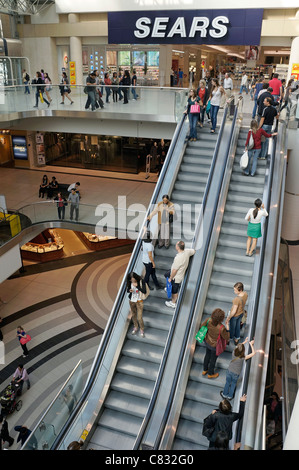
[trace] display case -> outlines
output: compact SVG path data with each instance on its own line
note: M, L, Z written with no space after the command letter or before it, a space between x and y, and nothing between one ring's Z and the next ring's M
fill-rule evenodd
M86 232L75 232L78 237L89 249L93 251L98 251L118 247L128 245L134 245L136 240L120 239L110 236L105 236L97 235Z
M62 240L55 230L47 230L31 241L25 244L21 248L21 254L23 259L32 261L41 262L45 262L54 260L62 258L64 255L63 249L64 245Z

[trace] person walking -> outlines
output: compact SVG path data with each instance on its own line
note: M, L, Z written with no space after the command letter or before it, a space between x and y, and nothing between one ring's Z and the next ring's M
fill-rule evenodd
M117 102L118 101L119 91L119 79L117 75L117 72L114 72L112 78L112 88L113 102Z
M29 376L27 371L24 367L23 364L19 364L14 374L13 375L12 381L17 384L18 384L20 388L19 388L22 393L22 391L24 382L26 382L27 388L27 390L29 390L31 385L30 383Z
M176 248L177 254L174 259L170 270L165 277L169 277L168 278L172 285L172 296L171 301L166 301L165 304L166 306L175 309L179 290L189 264L190 259L195 253L195 249L186 249L184 241L180 241L176 243Z
M154 253L154 246L153 246L150 232L147 229L145 238L142 243L142 261L145 267L146 271L144 278L145 283L146 283L151 291L154 288L149 285L150 276L154 283L157 290L162 289L157 278L155 270Z
M178 70L178 87L181 87L182 89L183 85L183 80L184 74L182 69L180 67Z
M173 204L170 200L168 195L166 194L162 196L162 201L159 202L154 209L147 218L150 222L152 218L158 213L158 227L157 234L154 235L158 237L158 248L166 247L164 248L169 248L170 238L170 220L173 219L175 213L175 209ZM153 245L155 246L157 240L154 238Z
M261 140L262 136L269 138L278 134L276 133L268 134L263 128L259 128L259 126L256 120L252 120L250 125L250 129L248 133L245 145L245 151L248 151L248 164L244 171L244 175L249 176L247 175L255 176L256 172L258 159L260 158L262 144ZM250 148L248 148L251 137L252 135L253 142L253 146Z
M248 77L246 73L246 71L243 71L241 79L240 91L239 94L242 95L244 89L246 91L246 95L248 95L248 87L247 89L248 83Z
M40 72L36 72L36 79L35 84L36 92L35 94L36 100L34 108L38 108L38 101L40 98L41 103L45 102L48 106L49 107L50 106L50 102L45 98L43 96L44 91L45 87L44 83L42 79L41 74Z
M215 443L217 435L220 431L224 432L228 435L228 439L231 440L232 436L232 431L233 423L238 420L242 418L244 414L245 404L247 396L244 394L240 399L239 412L233 412L231 404L228 400L224 399L219 404L219 409L214 409L209 417L209 426L212 431L208 438L209 442L209 448L216 448Z
M215 131L217 123L217 117L221 102L221 100L222 96L225 92L222 86L220 86L217 79L213 77L212 82L212 86L210 98L210 102L211 106L210 110L211 122L211 133L215 133Z
M90 105L93 112L96 108L96 76L95 72L90 72L86 79L86 83L87 95L88 95L87 100L85 105L85 109L89 109Z
M124 73L123 77L121 78L120 83L122 86L123 99L124 98L123 104L128 104L128 96L129 86L131 85L131 81L130 74L128 70L125 70Z
M138 95L137 94L136 89L137 83L137 79L136 70L133 70L132 83L132 87L131 89L133 97L133 100L138 100L136 99L140 96Z
M26 358L29 354L27 347L27 344L22 344L21 339L23 338L27 339L27 335L24 329L20 326L18 326L17 329L17 337L20 343L20 345L23 351L23 357Z
M273 89L272 94L273 99L274 103L278 103L281 101L283 94L283 90L282 81L278 78L279 76L276 72L275 74L274 72L273 77L269 82L269 86Z
M240 339L240 326L241 320L244 314L245 305L248 299L248 295L246 291L244 291L244 286L242 282L237 282L234 286L234 291L235 297L233 300L231 309L225 323L226 327L229 331L230 335L230 339L234 340L235 345L237 345Z
M207 332L205 337L204 342L206 349L203 366L203 370L202 375L205 376L206 374L209 379L213 379L218 377L220 373L215 373L215 367L217 358L216 351L217 341L220 334L224 340L229 341L230 337L230 333L229 332L222 323L225 317L225 314L223 310L219 308L217 308L212 312L211 316L202 323L200 329L203 325L207 327Z
M208 88L206 85L205 79L204 81L203 79L199 81L199 86L195 94L199 97L200 101L200 107L199 126L203 128L204 122L204 117L205 115L207 102L209 98Z
M111 80L109 76L109 72L106 72L104 76L104 81L106 92L106 104L110 102L109 98L111 93L111 89L110 85L112 85L112 84Z
M272 128L274 123L274 119L279 117L279 115L276 109L272 104L272 99L269 97L265 97L264 100L264 107L262 115L259 124L259 128L263 128L265 132L270 133L271 133ZM261 153L260 158L262 159L266 159L268 154L269 142L268 138L266 138L265 141L262 141L261 146Z
M248 341L247 337L244 342L237 345L232 353L232 359L229 365L226 375L226 382L223 391L220 391L220 394L223 399L232 400L234 396L235 391L238 379L241 373L243 366L244 362L254 356L256 352L254 348L254 340L250 341L249 344L251 348L251 353L246 355L245 354L245 345Z
M68 204L66 198L62 196L61 192L58 192L57 196L54 198L53 202L56 202L57 206L58 216L59 220L64 220L65 216L65 208L67 205Z
M268 213L265 208L263 203L259 198L254 201L255 207L250 209L249 210L244 219L248 221L247 236L248 236L246 248L246 256L251 256L256 248L258 238L262 237L261 227L261 223L262 217L267 217Z
M65 97L69 100L71 105L75 102L69 97L70 92L71 94L71 89L69 85L69 81L66 72L62 72L62 76L61 85L59 86L60 90L61 98L62 96L62 101L60 104L64 105Z
M75 212L75 221L78 222L79 216L79 202L80 198L78 193L77 193L75 188L74 187L71 191L70 195L68 197L68 202L70 202L70 220L73 220L74 210Z
M30 90L28 84L29 86L30 78L30 77L26 70L24 68L23 72L22 79L25 86L24 94L30 94Z
M224 79L223 82L223 88L225 92L226 98L227 101L231 96L233 88L233 82L231 78L229 73L225 73Z
M187 105L187 109L183 112L188 115L189 123L189 140L192 141L196 141L197 139L197 123L199 119L200 113L200 99L197 95L195 90L191 89L189 93L189 95Z
M44 83L46 84L45 91L47 97L50 103L52 100L52 99L49 93L51 91L52 87L52 82L47 72L45 72L44 75Z
M140 327L140 332L141 338L145 336L144 332L143 309L143 301L141 297L141 293L146 294L146 282L137 274L132 272L127 275L127 291L129 294L129 300L130 310L134 327L131 334L135 335Z
M9 434L8 425L6 419L6 418L1 415L0 416L0 424L2 424L0 432L0 442L1 440L0 450L2 450L2 444L3 446L4 442L8 442L10 448L13 445L14 441L14 440Z
M263 84L264 80L263 78L259 78L255 85L253 98L254 104L253 110L252 113L252 119L255 119L256 115L257 107L257 102L258 96L260 92L263 88Z

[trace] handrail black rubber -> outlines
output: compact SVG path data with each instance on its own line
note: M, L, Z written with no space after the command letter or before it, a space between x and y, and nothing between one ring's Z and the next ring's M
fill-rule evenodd
M159 370L158 376L156 380L150 403L145 417L142 423L142 425L134 443L133 450L139 450L143 436L147 425L153 412L160 388L170 349L174 332L178 318L183 296L179 294L176 307L164 352ZM216 144L212 160L210 171L204 193L202 204L202 214L204 213L210 189L218 154L228 111L228 107L226 105ZM184 279L180 291L183 293L189 277L189 273ZM202 222L198 221L193 241L196 239L199 228ZM193 258L191 258L188 269L188 273L190 272L190 268L193 262ZM201 265L205 265L203 261ZM203 270L203 266L201 270Z
M108 323L103 335L100 349L92 371L90 375L88 383L81 396L65 424L49 450L56 450L63 440L69 428L76 418L80 410L87 398L92 387L94 381L98 372L99 367L103 359L111 333L118 317L118 313L123 299L126 294L125 283L126 276L124 276L123 281L113 308L111 319ZM177 126L164 163L149 206L156 203L166 173L169 167L172 155L181 132L186 118L184 113L181 120ZM140 235L137 240L126 271L128 273L132 271L136 263L140 250L142 242Z

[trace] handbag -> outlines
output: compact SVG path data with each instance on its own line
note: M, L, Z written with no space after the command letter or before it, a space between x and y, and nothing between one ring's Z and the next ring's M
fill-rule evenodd
M248 153L246 150L241 157L240 162L240 167L241 169L245 169L248 165Z
M142 300L146 300L150 293L150 288L149 290L148 284L144 284L146 285L146 293L142 293L140 290L140 299Z
M172 297L172 283L173 282L169 281L169 277L167 277L166 280L166 287L167 295L168 299L171 299Z
M209 99L206 106L206 113L209 114L211 106L211 103Z
M29 342L30 340L31 342L31 336L28 334L26 334L26 336L21 338L20 341L21 344L23 345Z
M190 106L190 113L194 114L197 113L199 114L200 112L200 105L197 103L196 103Z
M219 331L219 333L216 346L216 356L218 356L225 351L227 345L227 341L221 336L221 332L222 326L224 329L224 326L222 324Z
M254 141L252 133L252 131L249 132L251 132L248 145L247 147L248 149L252 149L254 146Z
M213 415L212 413L206 417L203 421L202 435L207 438L210 439L214 431L215 427L215 421L213 417Z
M206 326L202 326L195 336L196 340L200 343L202 343L205 338L206 335L208 330L208 327L209 319Z

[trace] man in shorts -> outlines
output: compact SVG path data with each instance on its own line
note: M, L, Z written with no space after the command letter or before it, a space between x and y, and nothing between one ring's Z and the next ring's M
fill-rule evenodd
M184 241L180 241L176 243L176 248L177 254L174 259L173 263L171 267L169 279L172 284L172 297L171 301L166 301L165 303L166 307L175 308L178 296L179 289L182 281L183 281L185 273L188 267L190 258L192 256L196 253L194 249L186 249Z

